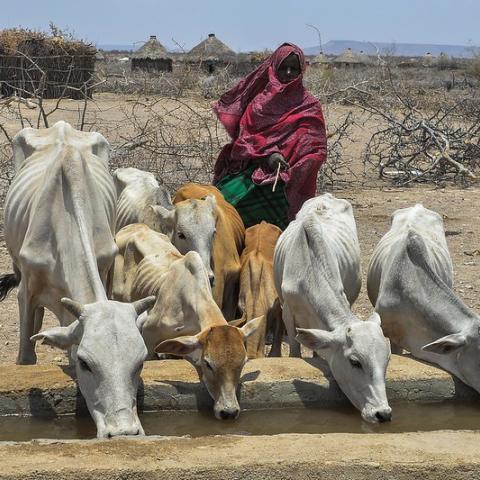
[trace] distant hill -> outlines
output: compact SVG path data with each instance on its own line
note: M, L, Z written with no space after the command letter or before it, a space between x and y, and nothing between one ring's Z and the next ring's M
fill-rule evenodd
M338 55L348 48L351 48L354 52L358 52L362 51L368 54L375 54L377 46L382 54L391 54L397 56L404 56L408 57L423 56L428 52L436 56L443 52L451 57L464 58L471 58L473 51L480 52L480 48L458 45L417 44L401 43L371 42L364 42L348 40L332 40L323 45L323 53L331 55ZM106 51L118 50L121 51L132 51L137 49L141 45L125 44L101 44L96 47ZM303 48L306 55L317 55L319 52L319 46Z
M131 44L99 44L101 45L96 45L97 48L106 51L113 51L115 50L120 51L131 51L135 50L140 47L139 46L139 45L135 46Z
M376 54L376 46L382 54L388 54L398 56L405 56L410 57L423 56L428 52L436 56L443 52L451 57L462 58L467 58L472 57L474 50L478 51L478 47L473 47L458 45L420 44L398 43L374 42L364 42L348 40L332 40L323 45L323 51L325 54L338 55L342 53L345 49L350 48L355 52L363 51L368 54ZM318 55L320 48L317 46L304 48L305 55Z

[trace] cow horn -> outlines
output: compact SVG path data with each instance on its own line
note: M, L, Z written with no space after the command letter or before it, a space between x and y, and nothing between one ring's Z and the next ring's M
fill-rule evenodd
M82 314L84 308L82 304L67 297L61 298L61 302L65 308L77 318L79 318Z
M142 314L145 311L153 306L156 300L156 296L150 296L143 299L133 302L133 307L134 307L137 314L138 315Z

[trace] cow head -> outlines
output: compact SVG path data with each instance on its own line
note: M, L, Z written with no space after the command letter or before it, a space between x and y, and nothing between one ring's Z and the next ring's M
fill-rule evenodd
M455 374L465 383L480 392L480 379L478 373L478 360L480 357L480 330L479 323L477 321L465 331L463 331L442 337L422 347L423 351L435 353L443 358L437 362L445 368ZM433 357L431 361L437 361Z
M174 205L174 209L168 209L161 206L148 206L145 215L145 223L155 230L166 234L180 253L185 254L190 251L198 252L207 271L211 286L214 281L214 275L211 266L211 259L213 240L216 229L216 200L214 196L208 195L203 200L193 199L188 199Z
M200 377L214 401L214 412L217 419L234 419L238 417L240 409L236 393L243 367L248 360L245 345L246 339L254 333L264 318L260 317L246 323L242 328L226 325L215 326L206 328L196 335L181 337L164 341L157 345L155 352L182 356L193 364L196 368Z
M74 356L78 384L97 428L97 437L111 437L119 435L133 435L144 434L137 412L136 399L142 366L147 354L147 350L142 337L136 325L136 318L153 305L156 297L149 297L131 304L109 301L104 301L83 305L67 298L62 299L63 306L77 318L69 327L55 327L39 333L31 338L32 341L42 340L46 344L64 349L77 347Z
M331 331L312 329L297 329L297 339L300 343L313 350L328 361L332 373L340 387L355 407L359 409L364 420L371 422L382 422L391 420L391 412L386 395L385 379L386 371L390 355L390 341L384 337L380 324L380 318L376 312L366 321L356 321L346 326L342 325Z

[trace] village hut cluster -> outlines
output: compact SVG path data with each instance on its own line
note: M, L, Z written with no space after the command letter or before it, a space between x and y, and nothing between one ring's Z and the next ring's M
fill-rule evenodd
M21 97L82 99L92 96L95 74L95 64L100 65L111 59L109 53L97 50L93 45L67 37L54 31L51 35L23 29L0 30L0 97L16 95ZM237 53L211 32L205 39L186 52L169 52L158 39L156 35L152 35L139 49L130 54L123 52L115 56L114 62L122 64L122 76L126 70L156 75L180 72L186 69L196 69L203 74L211 76L226 71L230 74L239 76L247 74L259 65L270 54L268 50L261 52ZM378 65L379 58L347 47L340 55L328 55L321 51L318 55L307 56L307 62L315 69L361 69ZM423 57L410 58L396 57L397 67L454 68L455 62L446 55L435 56L427 52Z
M145 44L131 55L131 71L141 70L145 71L168 72L186 67L199 67L205 74L214 74L223 69L229 69L232 73L245 74L257 67L271 52L267 51L262 52L237 53L211 32L204 40L187 52L168 52L153 34ZM322 51L317 55L307 56L307 62L312 66L318 68L351 69L359 69L378 65L378 56L370 55L361 50L357 52L351 48L347 48L339 55L327 55ZM410 58L398 57L397 62L399 66L412 65L410 66L435 67L452 62L448 55L442 53L436 57L427 51L423 57Z

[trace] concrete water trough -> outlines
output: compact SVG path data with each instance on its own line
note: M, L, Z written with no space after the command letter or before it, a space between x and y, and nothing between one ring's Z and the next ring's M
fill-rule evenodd
M406 357L393 355L387 375L387 392L393 411L393 421L387 424L375 425L364 423L332 379L320 359L261 359L248 362L243 372L239 395L242 414L237 422L220 422L213 417L210 398L190 364L182 360L146 362L142 376L143 382L139 392L139 407L147 437L106 440L92 440L95 430L75 383L63 368L56 366L0 366L0 478L106 478L209 478L296 478L438 478L442 475L455 473L456 478L480 478L480 399L478 394L444 371Z

